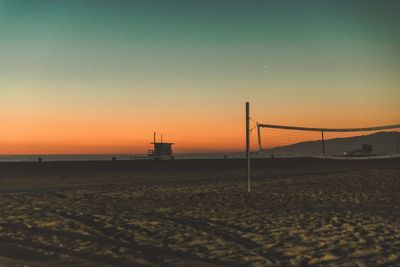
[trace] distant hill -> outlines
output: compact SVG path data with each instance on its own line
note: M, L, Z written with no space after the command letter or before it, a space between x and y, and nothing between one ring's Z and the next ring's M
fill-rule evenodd
M368 135L342 138L337 138L325 140L325 148L326 156L343 156L345 152L361 148L363 144L367 144L372 145L372 155L384 155L399 154L400 144L400 132L392 132L380 132ZM267 153L278 156L315 156L322 155L322 143L320 139L316 141L312 141L302 142L286 146L276 147L268 150Z

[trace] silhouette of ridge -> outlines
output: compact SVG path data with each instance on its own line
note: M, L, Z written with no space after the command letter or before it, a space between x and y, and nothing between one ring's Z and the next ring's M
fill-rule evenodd
M325 140L325 148L327 156L343 156L344 153L355 149L360 149L362 145L367 144L372 145L372 155L384 155L397 154L399 153L400 139L400 132L390 131L392 132L379 132L367 135L349 137L339 138L334 138ZM286 155L290 154L295 155L320 155L322 152L322 144L321 140L317 140L313 141L306 141L284 146L275 147L266 151L269 153L276 155Z

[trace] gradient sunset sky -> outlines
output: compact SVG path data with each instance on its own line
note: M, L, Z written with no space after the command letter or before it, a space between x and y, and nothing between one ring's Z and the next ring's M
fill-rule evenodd
M175 142L175 152L236 151L244 149L244 101L251 101L252 118L264 123L320 127L364 127L400 123L400 1L353 1L349 0L337 1L225 1L221 0L207 1L149 1L26 0L0 0L0 154L67 153L144 153L149 149L153 131L162 132L167 141Z

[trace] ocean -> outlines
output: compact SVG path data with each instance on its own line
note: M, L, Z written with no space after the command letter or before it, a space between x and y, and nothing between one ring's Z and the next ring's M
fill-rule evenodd
M43 155L37 154L35 155L0 155L0 162L27 162L38 161L39 157L44 161L108 161L114 158L117 160L145 160L145 155L131 154L62 154L48 155L50 154ZM225 155L229 158L242 158L245 156L241 153L229 153L225 154L221 153L189 153L185 154L176 154L174 159L223 159Z

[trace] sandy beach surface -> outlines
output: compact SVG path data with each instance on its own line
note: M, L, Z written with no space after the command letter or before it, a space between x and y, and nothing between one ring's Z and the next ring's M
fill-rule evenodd
M106 162L62 162L0 163L0 266L400 266L400 159L362 160L282 159L259 160L253 161L254 175L251 194L246 193L245 160L177 160L169 162L128 161Z

